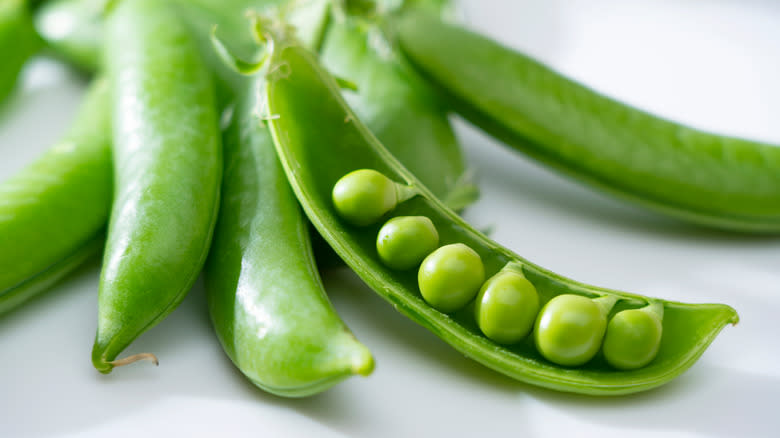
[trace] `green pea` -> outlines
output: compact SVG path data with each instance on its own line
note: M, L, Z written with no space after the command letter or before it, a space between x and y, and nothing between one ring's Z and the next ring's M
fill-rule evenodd
M654 303L642 308L626 310L617 313L608 324L602 350L605 358L609 364L618 369L627 370L640 368L646 365L654 359L658 352L662 335L662 324L663 306L659 303Z
M333 189L332 198L336 209L341 217L354 225L364 226L374 223L387 213L394 209L399 201L395 183L380 172L370 169L361 169L349 173L337 181Z
M604 297L612 302L605 306L596 300L574 294L563 294L555 297L546 304L539 314L535 324L534 337L538 351L549 361L566 366L579 366L589 361L599 350L607 326L606 315L614 302L614 298Z
M461 243L457 243L441 247L426 257L423 261L418 274L418 279L420 291L426 302L441 312L448 313L455 311L463 307L474 298L484 280L484 267L480 256L471 248Z
M424 216L403 216L390 219L379 231L376 244L378 254L384 264L394 269L403 270L418 266L424 258L438 247L439 239L438 233L432 221Z
M524 338L530 333L539 309L539 298L534 285L518 272L502 271L491 278L482 286L477 297L475 309L477 323L483 333L493 341L503 344L510 344L518 342Z

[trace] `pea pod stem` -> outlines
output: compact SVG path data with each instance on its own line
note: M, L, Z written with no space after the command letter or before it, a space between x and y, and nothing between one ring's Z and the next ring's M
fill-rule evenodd
M643 311L650 312L656 315L659 320L663 320L664 314L664 308L662 303L657 301L651 301L648 305L642 308ZM736 324L736 322L733 323Z
M113 367L118 367L126 365L140 361L149 361L153 363L157 366L159 365L159 361L155 355L150 353L139 353L120 359L107 362Z
M605 317L607 316L618 301L618 297L613 295L603 295L603 296L593 299L594 302L599 305Z

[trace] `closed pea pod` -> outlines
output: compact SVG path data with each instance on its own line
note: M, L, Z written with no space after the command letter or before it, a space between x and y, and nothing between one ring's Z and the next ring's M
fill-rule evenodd
M112 189L110 133L110 105L106 80L99 79L94 81L68 133L53 147L34 162L0 185L0 314L12 309L46 288L102 249L111 205Z
M314 261L308 235L308 225L292 192L276 156L270 135L256 111L257 88L264 80L260 78L247 85L242 100L233 112L233 119L225 135L225 173L220 214L205 271L209 310L216 333L225 351L238 368L256 385L274 394L291 397L307 396L322 391L352 374L369 374L373 368L373 359L368 349L357 341L337 315L326 297Z
M111 86L113 106L113 144L116 187L99 290L97 332L92 354L93 365L104 374L122 362L115 362L116 356L138 336L159 322L178 305L194 283L206 257L217 212L222 165L217 114L213 86L193 38L168 4L154 0L122 0L111 13L106 29L106 67Z
M39 39L35 32L29 7L28 0L3 0L0 4L0 53L2 57L0 64L0 103L7 97L13 88L20 71L29 57L33 55L40 45Z
M101 61L102 42L104 12L110 0L48 0L37 10L34 16L35 28L52 53L81 70L87 72L95 72L100 69Z
M374 246L379 224L356 228L342 220L332 202L331 189L341 177L357 169L373 169L415 191L417 195L396 206L393 214L399 216L427 216L435 224L442 244L463 243L476 252L482 261L486 276L491 277L503 269L519 270L534 286L545 303L557 295L574 294L590 298L608 295L615 297L621 309L641 307L649 301L646 297L582 284L540 268L483 236L446 207L392 156L354 115L341 97L337 84L318 64L313 55L282 36L277 36L275 47L269 59L270 65L287 64L285 75L270 75L264 98L269 112L276 117L269 122L279 156L292 187L306 214L317 229L348 265L375 291L403 313L430 330L464 354L495 370L522 381L558 390L591 394L623 394L647 390L669 381L690 367L724 326L737 321L737 313L729 306L714 304L686 304L658 300L664 305L664 332L673 335L663 336L656 360L644 367L629 371L616 370L603 362L591 361L576 370L556 365L543 358L532 343L525 342L509 345L498 345L482 334L470 310L445 314L429 305L419 293L417 273L388 269L376 253Z
M771 145L699 131L652 115L611 99L567 78L526 56L461 28L411 10L403 14L397 24L399 44L414 66L433 83L457 111L475 124L513 148L566 175L620 197L691 222L735 231L780 232L780 148Z

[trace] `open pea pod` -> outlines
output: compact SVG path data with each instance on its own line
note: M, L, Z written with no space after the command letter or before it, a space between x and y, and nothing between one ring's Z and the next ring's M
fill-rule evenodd
M486 38L417 11L409 10L400 16L396 27L400 46L412 64L436 86L457 111L476 125L513 148L566 175L617 196L687 221L734 231L780 232L780 148L772 145L700 131L650 114L616 101L565 77L536 61Z
M391 155L358 119L342 98L336 82L318 63L312 54L283 36L277 36L276 46L269 60L268 86L265 91L265 105L270 117L269 123L276 147L289 181L308 218L339 255L370 287L402 313L428 329L461 352L490 368L521 381L557 390L597 395L625 394L646 390L670 381L691 366L726 324L737 322L738 316L732 307L718 304L688 304L656 300L636 295L585 285L560 276L533 264L482 235L444 205ZM343 175L358 169L375 169L416 195L396 207L392 214L400 216L427 216L439 232L440 244L464 243L477 252L484 264L485 277L489 277L502 270L520 271L538 290L542 303L562 294L574 294L588 297L609 296L619 300L615 310L641 307L650 302L664 304L663 335L657 356L649 365L632 371L617 371L599 357L576 369L558 366L542 358L530 340L507 346L498 345L483 335L474 322L473 314L468 308L447 315L431 307L420 295L416 270L390 270L380 260L375 246L379 224L360 227L351 226L339 217L330 198L334 185Z

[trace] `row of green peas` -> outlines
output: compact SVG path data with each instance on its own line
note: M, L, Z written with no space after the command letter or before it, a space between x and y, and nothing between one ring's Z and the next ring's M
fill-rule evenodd
M610 313L618 298L611 295L590 298L573 294L556 295L540 309L540 299L535 286L524 276L520 267L509 265L485 281L485 269L478 253L465 244L455 243L439 246L439 235L433 222L426 216L398 216L388 220L379 230L376 245L378 256L387 267L397 270L406 270L418 267L418 284L421 296L432 307L444 313L456 312L474 301L475 317L478 326L486 337L499 344L517 344L533 332L534 342L539 353L548 360L559 365L575 367L588 363L601 349L606 361L616 369L629 370L643 367L654 359L658 351L662 335L663 305L651 302L644 307L619 311L607 322ZM376 170L360 169L343 176L334 186L332 196L336 212L351 225L364 226L376 223L398 205L416 194L413 188L395 182Z

